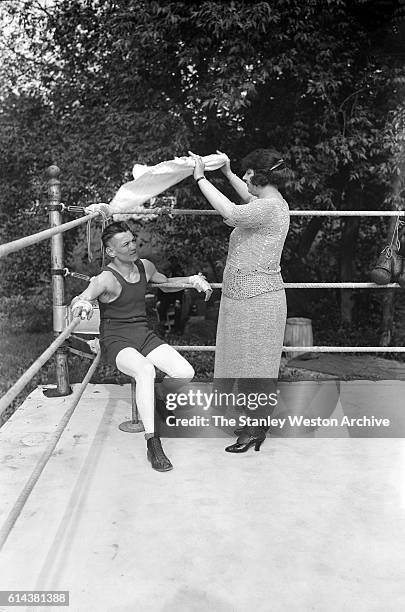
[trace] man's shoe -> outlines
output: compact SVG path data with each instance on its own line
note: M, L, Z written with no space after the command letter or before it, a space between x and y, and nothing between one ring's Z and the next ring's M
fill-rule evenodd
M173 466L170 461L165 454L162 447L160 438L157 436L147 439L147 459L151 462L152 468L158 471L163 472L169 471L173 469Z

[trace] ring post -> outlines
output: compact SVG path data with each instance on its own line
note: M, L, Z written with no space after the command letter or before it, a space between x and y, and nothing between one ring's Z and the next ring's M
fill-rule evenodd
M143 423L139 419L138 411L136 403L136 397L135 393L136 385L134 379L131 382L131 396L132 420L123 422L119 425L119 429L125 432L132 433L138 433L144 431Z
M62 225L62 215L60 211L52 209L61 202L61 192L59 176L61 171L58 166L54 165L47 168L48 180L48 188L49 218L51 227ZM56 377L57 385L56 389L49 389L44 392L48 397L70 395L72 392L69 382L68 357L68 349L62 346L57 351L55 355ZM64 277L60 274L52 274L52 281L53 307L53 326L54 334L58 335L61 330L66 326L66 322L60 320L64 301ZM51 237L51 270L59 270L63 269L63 235L61 233Z

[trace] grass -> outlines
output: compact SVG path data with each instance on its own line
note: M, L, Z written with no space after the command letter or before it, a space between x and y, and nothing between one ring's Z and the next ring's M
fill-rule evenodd
M4 325L0 329L1 342L0 347L0 397L6 392L49 345L53 339L53 333L49 331L28 332L23 331L21 321L11 329ZM166 334L165 339L169 344L179 345L206 344L215 344L215 322L196 320L191 319L184 334ZM0 426L9 418L30 392L40 385L55 384L56 380L54 362L51 358L12 403L0 419ZM214 367L214 352L183 352L184 357L192 363L196 373L195 379L202 382L212 380ZM129 378L111 366L101 363L92 377L92 383L124 384L129 382ZM69 355L68 359L70 383L81 382L91 362L87 359L74 355ZM283 380L297 380L301 377L299 370L292 370L285 366L287 361L284 357L281 363L281 372ZM163 338L164 332L155 322L152 326L159 335Z
M47 322L48 330L42 330L36 321L43 321L37 312L34 322L31 314L28 318L15 308L12 319L0 311L0 397L9 389L53 340L53 333L49 331L50 321ZM182 335L170 333L166 334L153 317L148 321L156 333L170 344L177 345L215 345L216 325L214 321L206 320L201 317L191 317ZM54 384L56 380L53 358L51 359L30 382L0 418L0 426L9 418L30 392L39 385ZM196 372L195 380L203 382L212 380L214 367L214 352L183 352L184 357L191 362ZM130 379L111 366L101 363L92 377L92 383L125 384ZM74 355L68 356L70 383L81 382L90 364L90 360ZM312 378L321 378L325 375L289 367L284 356L281 361L280 376L282 380L298 380ZM335 338L331 344L344 343L348 338Z
M15 332L5 331L3 328L0 332L0 396L3 396L6 392L30 366L33 362L49 345L52 340L53 335L49 332L28 333L23 331ZM1 425L15 410L18 406L33 389L38 385L46 383L49 376L49 364L46 364L40 371L17 397L2 416L0 421Z
M23 317L15 315L11 324L8 316L0 316L0 397L4 395L8 390L42 353L53 340L53 331L25 331L27 321ZM215 344L215 323L202 321L194 322L192 318L185 334L164 334L164 330L160 328L156 321L149 321L156 332L170 344L178 345L191 344ZM55 384L56 380L54 361L52 357L25 387L0 418L0 426L11 416L33 389L40 385ZM212 379L214 364L214 353L203 353L189 352L183 354L194 366L196 373L196 380L204 381ZM111 366L101 363L92 377L92 383L126 384L130 379ZM91 360L70 354L68 358L70 383L82 382Z

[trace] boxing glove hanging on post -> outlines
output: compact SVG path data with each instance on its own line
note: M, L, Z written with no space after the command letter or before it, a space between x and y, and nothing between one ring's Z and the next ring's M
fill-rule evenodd
M404 236L400 238L399 227L401 223L399 216L395 224L390 243L384 247L374 267L371 271L369 276L372 282L380 285L384 285L395 282L399 283L401 287L405 287L405 276L403 250L405 249Z

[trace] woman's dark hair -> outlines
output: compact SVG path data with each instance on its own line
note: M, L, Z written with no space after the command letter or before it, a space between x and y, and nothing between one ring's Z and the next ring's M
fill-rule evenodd
M128 231L132 233L130 228L127 223L121 221L119 222L114 222L108 225L107 226L102 233L101 239L104 249L106 249L110 241L113 236L119 233L124 233Z
M255 172L251 180L252 184L259 186L263 186L271 184L277 187L283 187L285 183L292 175L291 171L287 166L280 153L274 149L257 149L242 159L242 167L244 171L251 169Z

